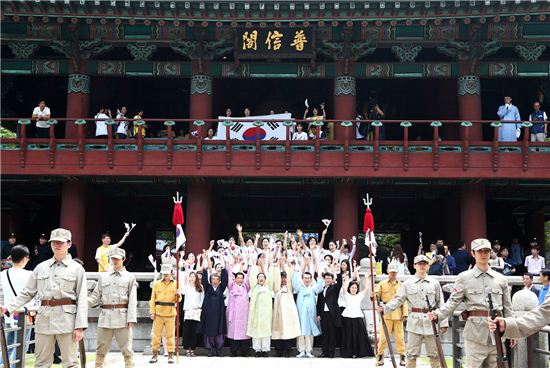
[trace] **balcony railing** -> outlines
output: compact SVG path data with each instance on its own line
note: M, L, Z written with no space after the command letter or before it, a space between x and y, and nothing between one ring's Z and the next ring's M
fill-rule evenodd
M297 120L282 122L286 130L286 140L262 140L259 133L260 129L267 122L238 120L238 124L251 121L258 131L253 140L234 140L230 138L230 130L236 122L230 120L220 121L216 119L199 120L183 119L162 119L126 120L135 123L139 132L135 138L116 139L112 136L117 120L64 118L49 120L50 139L29 138L27 132L31 119L1 118L2 122L17 122L19 126L18 138L4 139L0 145L1 152L19 151L19 167L24 168L28 163L28 153L35 151L48 152L50 166L54 168L58 152L77 152L79 168L85 166L85 157L93 152L107 153L107 166L112 169L115 165L114 152L136 152L138 168L143 168L145 156L152 152L166 152L166 167L171 169L175 155L194 154L196 167L201 168L204 158L214 152L225 155L224 165L228 169L232 168L233 154L243 152L254 155L254 166L259 170L262 166L262 156L268 157L270 152L284 155L283 166L288 171L291 167L291 158L295 152L312 154L314 170L319 170L321 163L320 157L326 153L333 152L342 156L341 168L349 170L352 155L364 153L372 157L372 166L375 171L380 168L382 155L400 156L402 169L407 171L413 157L431 155L431 167L436 172L442 164L441 157L447 155L460 156L463 170L469 170L472 154L483 153L491 156L491 169L496 172L499 168L500 157L521 155L521 163L516 167L528 171L530 154L544 154L544 160L548 161L550 150L550 142L530 142L531 122L437 120L412 120L408 121L394 120L356 120L352 121L332 120L321 121ZM320 126L330 124L340 130L339 139L321 139L318 132L315 139L304 141L291 140L293 128L298 123L302 123L306 132L308 123ZM504 124L518 124L522 126L522 139L516 142L498 142L498 128ZM89 137L87 126L95 120L107 121L108 137L101 139ZM208 125L214 126L219 124L220 129L226 129L225 140L205 140L203 135ZM73 125L73 138L55 138L55 126L60 122ZM373 134L371 140L356 140L356 123L370 124ZM494 132L492 141L474 140L470 138L474 129L479 133L480 127L489 127ZM166 137L158 138L143 138L143 126L146 122L149 126L164 129ZM380 140L382 127L392 127L393 132L402 130L402 140ZM186 137L173 137L176 123L197 134ZM424 134L428 133L429 139L409 139L409 131L415 127L421 127ZM454 134L462 139L447 140L441 134L441 128L454 126Z

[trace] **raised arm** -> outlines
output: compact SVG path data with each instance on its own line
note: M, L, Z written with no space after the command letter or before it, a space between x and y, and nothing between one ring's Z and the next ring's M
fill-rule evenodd
M357 239L355 235L351 238L352 244L352 248L349 255L349 259L353 259L356 251L356 241Z
M119 242L115 244L113 244L113 250L119 247L121 247L129 235L129 231L127 231L123 236Z
M236 226L237 232L238 230L238 234L239 242L241 247L245 247L246 246L243 235L242 230L243 229L241 224L237 224Z
M321 239L319 244L319 248L323 249L324 244L327 232L328 231L326 227L322 232L322 234Z

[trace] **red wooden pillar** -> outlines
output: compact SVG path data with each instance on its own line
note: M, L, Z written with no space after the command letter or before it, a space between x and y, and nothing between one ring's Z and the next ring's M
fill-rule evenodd
M458 78L458 99L459 119L463 121L473 121L482 119L482 115L480 89L480 80L479 76L466 74L469 68L469 64L461 64L462 76ZM474 141L478 141L482 140L482 126L479 124L475 124L468 128L470 133L469 136L470 140ZM464 138L464 126L461 129L461 139Z
M356 116L356 81L349 71L351 67L350 64L343 60L336 61L336 74L337 76L334 81L334 96L333 100L334 112L334 118L338 120L348 120L353 121ZM335 123L334 130L334 139L354 139L355 137L349 132L354 132L354 129L342 127L339 123ZM346 138L346 132L350 136Z
M478 238L486 238L486 202L485 187L483 182L479 183L473 184L464 184L461 189L461 238L466 243L466 247L469 251L471 241Z
M186 220L186 235L187 239L186 248L186 253L192 252L196 255L204 249L208 249L211 238L211 225L212 189L210 184L202 183L189 183L187 187L187 206L185 214Z
M66 117L70 118L81 119L88 117L89 113L90 89L90 76L86 74L87 70L87 66L86 63L80 63L78 71L69 74L68 81L67 98ZM65 138L76 138L78 135L78 129L73 120L65 123Z
M211 119L212 111L212 79L203 68L209 68L206 66L199 66L198 62L193 62L193 74L191 78L190 97L190 119L197 120ZM191 123L190 128L190 132L198 130L202 137L206 135L207 124L201 127L197 127Z
M336 183L334 186L333 219L333 233L335 241L344 238L348 239L348 243L351 250L351 242L350 240L353 235L357 236L359 226L358 221L358 210L359 204L358 189L356 183Z
M72 243L76 245L79 257L84 260L85 253L84 246L85 233L86 195L86 184L82 181L73 181L65 180L62 189L60 223L60 227L70 230L72 234Z

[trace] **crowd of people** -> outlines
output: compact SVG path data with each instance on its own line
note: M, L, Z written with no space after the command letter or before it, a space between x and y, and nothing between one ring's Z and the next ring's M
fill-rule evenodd
M447 331L449 314L462 302L472 307L468 325L480 323L482 301L463 291L480 287L475 278L481 275L490 275L496 306L505 317L512 316L510 291L503 274L505 268L500 261L508 249L484 239L473 240L471 254L465 250L464 244L453 254L440 238L425 252L421 245L413 261L415 275L402 283L397 276L410 274L407 256L397 243L386 261L388 278L374 286L368 270L361 270L354 258L358 246L356 237L339 241L327 240L328 225L322 232L320 240L313 236L306 239L300 229L294 234L285 233L281 240L263 236L245 237L242 226L236 225L238 236L210 242L209 248L196 255L179 250L179 256L167 245L159 257L149 256L155 273L150 299L149 311L152 322L152 363L157 363L162 344L170 362L174 362L176 327L181 321L185 355L192 358L201 337L209 356L221 356L227 340L232 356L248 356L251 348L256 357L267 357L273 346L278 356L289 357L295 345L299 358L313 358L313 338L320 337L323 357L334 358L339 348L341 358L373 357L376 351L370 343L362 302L377 302L389 334L393 336L401 365L415 366L423 340L433 368L439 365L430 319L438 319L441 334ZM102 310L98 323L97 367L102 367L112 339L116 339L128 367L132 366L132 342L131 327L136 323L137 283L134 276L125 269L126 253L121 247L129 236L128 230L119 242L112 244L109 234L103 234L95 256L101 276L96 284L89 285L80 262L69 254L71 233L64 229L55 229L48 239L43 233L39 244L31 251L23 245L16 245L15 234L11 234L8 246L2 248L2 257L7 257L6 269L0 274L3 298L0 302L2 312L11 313L24 305L43 305L35 323L37 363L53 361L56 338L63 360L76 360L76 348L65 345L78 340L87 326L87 307L101 306ZM530 256L520 263L510 263L510 269L519 274L525 266L524 287L537 295L542 305L550 287L550 270L545 269L544 258L538 255L538 246L533 241ZM431 275L460 274L449 294ZM58 314L57 307L74 310L71 319L61 320L52 331L49 320ZM389 336L379 333L377 365L383 365ZM466 331L464 337L471 344L484 344L483 338ZM522 246L514 240L511 253L522 255ZM533 275L541 276L542 289L533 286ZM16 321L9 315L7 322L16 326ZM405 323L408 336L406 346L404 337ZM359 276L360 271L366 273L363 282Z
M108 127L106 122L110 120L114 121L112 132L113 138L122 139L136 137L140 134L147 138L164 138L168 136L168 130L164 127L156 130L150 123L136 124L138 120L143 120L144 114L144 109L137 109L133 119L127 116L128 112L126 105L118 108L115 115L111 113L111 109L101 106L94 117L95 131L94 138L104 139L108 137ZM304 140L327 139L332 140L334 136L334 123L326 121L327 115L324 102L315 107L306 107L302 118L304 122L298 123L291 130L291 140ZM496 114L501 121L508 121L498 128L498 140L502 142L514 142L519 139L522 133L521 117L518 109L512 102L512 97L505 96L503 105L499 106ZM385 120L386 115L378 101L377 93L373 92L369 95L366 111L356 115L355 136L356 140L373 139L374 129L370 123L358 121L362 120ZM548 117L545 111L541 109L540 101L533 101L532 106L533 110L528 116L528 121L532 123L529 133L531 142L544 142L548 136ZM49 138L50 131L48 121L52 115L44 100L41 100L32 112L32 119L35 123L34 132L35 138ZM190 139L194 134L188 129L175 129L172 133L172 138ZM216 139L216 125L208 127L208 132L204 139ZM379 129L379 140L386 140L386 129L383 124ZM247 107L243 110L243 117L251 117L251 109ZM225 118L232 118L232 109L226 108ZM273 115L276 111L270 110L269 114ZM514 121L518 123L508 123Z

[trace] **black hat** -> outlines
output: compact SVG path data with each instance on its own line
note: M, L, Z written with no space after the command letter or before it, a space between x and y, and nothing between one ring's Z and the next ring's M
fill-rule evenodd
M8 239L12 238L16 238L16 237L15 233L10 233L9 238Z
M47 241L48 237L45 235L47 234L42 233L39 238L40 239L46 239Z

